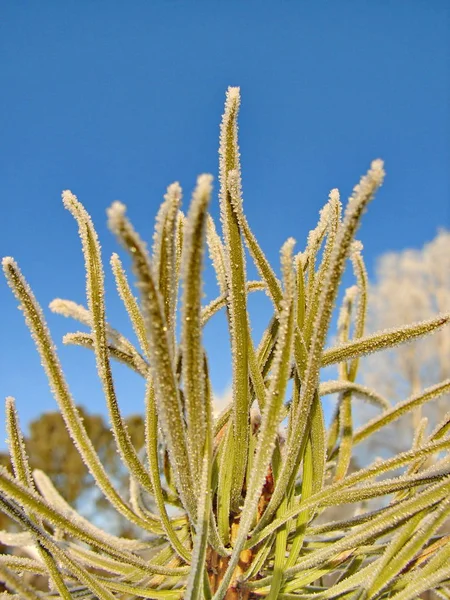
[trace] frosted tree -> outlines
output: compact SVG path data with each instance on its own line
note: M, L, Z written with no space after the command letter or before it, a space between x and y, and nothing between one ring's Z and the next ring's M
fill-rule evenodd
M425 320L437 312L449 311L450 305L450 231L440 230L435 238L419 250L408 249L401 252L390 252L379 258L375 282L370 285L370 305L368 317L368 327L371 331L399 326L411 321ZM450 330L444 328L432 335L395 348L383 354L377 354L367 358L362 369L364 383L377 388L394 402L418 393L424 388L450 376ZM396 450L405 446L411 432L411 426L417 429L424 414L434 426L449 408L449 395L441 397L439 401L425 406L422 413L419 408L409 420L398 420L394 435L372 440L372 444L380 444Z

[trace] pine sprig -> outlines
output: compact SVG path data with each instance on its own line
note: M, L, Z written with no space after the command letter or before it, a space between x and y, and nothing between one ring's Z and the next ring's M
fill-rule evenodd
M30 552L31 557L0 555L0 577L7 588L0 598L36 600L63 598L198 600L333 598L410 600L431 589L441 598L450 598L450 542L441 527L450 516L450 412L429 435L421 421L409 450L350 472L359 444L424 404L450 393L450 380L444 380L394 405L376 390L359 384L358 369L365 356L426 336L449 324L449 313L403 327L366 335L365 324L370 297L361 244L354 238L365 210L384 180L384 164L376 159L354 189L343 214L339 192L333 189L303 250L295 255L292 237L281 248L281 278L275 273L244 214L238 135L239 88L228 88L220 133L219 190L222 235L208 212L212 194L212 176L200 175L186 217L181 210L182 189L177 182L169 186L157 216L151 253L130 222L124 205L115 201L108 211L108 225L131 258L138 296L118 254L112 255L111 264L118 292L137 338L137 346L107 322L103 265L98 237L87 210L71 192L63 192L64 204L78 224L86 270L87 306L56 298L50 310L75 320L89 330L67 334L63 341L94 351L117 449L130 475L130 499L121 498L93 445L71 395L41 308L13 258L4 258L3 269L34 340L53 393L73 442L107 502L145 535L145 539L126 539L109 534L76 513L41 470L32 473L13 398L6 399L8 441L13 475L0 468L0 509L15 521L20 531L0 532L0 543ZM222 308L226 311L232 354L233 383L230 404L217 418L202 329ZM138 454L124 425L110 360L115 359L145 379L145 455ZM258 345L252 338L247 300L250 293L264 291L273 303L273 313ZM325 347L342 276L350 259L356 283L346 291L340 313L336 346ZM206 243L217 278L218 296L203 305L203 269ZM355 429L352 404L361 399L376 405L377 416ZM321 397L338 393L337 409L326 428ZM49 577L49 591L38 590L22 576L26 573ZM354 513L332 521L327 510L353 505ZM261 280L247 280L245 246ZM338 378L323 382L322 368L337 364ZM158 514L149 511L143 494L151 495Z

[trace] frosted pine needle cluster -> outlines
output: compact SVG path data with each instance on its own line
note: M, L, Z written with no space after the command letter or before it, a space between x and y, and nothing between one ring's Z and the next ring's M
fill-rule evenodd
M338 191L333 189L303 249L291 237L281 246L280 279L266 258L244 215L238 142L239 88L228 88L220 135L219 192L222 236L208 211L214 191L211 175L200 175L186 215L181 211L182 191L178 183L170 184L158 213L151 251L129 220L124 205L116 201L108 211L108 226L132 261L133 282L123 267L119 254L113 254L109 264L138 342L138 348L107 321L104 295L104 270L97 233L84 205L69 191L63 192L63 202L78 226L87 277L85 307L64 299L53 300L50 309L87 327L89 332L70 332L63 340L94 351L117 450L130 476L130 496L122 498L91 443L63 373L42 309L13 258L3 259L4 272L22 310L71 438L105 498L118 512L143 533L137 540L119 538L98 528L74 512L42 471L31 471L13 397L6 400L6 421L13 474L0 469L0 507L23 531L0 533L0 543L26 552L0 555L0 577L6 585L5 599L178 599L201 600L244 599L380 599L411 600L432 589L436 598L450 598L450 538L442 528L450 515L450 415L428 434L421 424L409 451L355 470L352 462L359 444L403 415L450 392L450 380L443 381L393 406L379 392L358 383L358 367L364 356L429 334L448 324L450 314L367 336L365 330L368 296L362 244L354 239L362 216L384 179L383 163L376 159L356 186L343 212ZM220 311L226 311L232 355L233 388L230 405L215 417L208 359L202 340L202 327ZM145 379L145 456L135 450L121 413L110 362L120 361ZM273 303L273 314L260 340L253 340L246 297L264 291ZM354 271L354 283L343 295L335 346L325 347L342 277L349 261ZM219 296L207 305L203 304L202 274L207 248L217 276ZM352 406L362 400L370 402L379 413L372 420L355 429ZM338 401L328 429L324 424L322 397L336 393ZM245 257L246 247L260 277L256 282L247 280ZM324 381L320 370L336 364L337 379ZM45 576L45 589L34 588L28 574ZM347 508L346 515L336 521L328 517L329 509ZM154 513L145 500L150 494Z

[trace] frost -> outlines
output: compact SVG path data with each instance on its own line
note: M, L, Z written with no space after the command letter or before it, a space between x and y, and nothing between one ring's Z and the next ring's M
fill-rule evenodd
M3 259L3 269L35 342L52 389L74 443L105 498L147 538L143 541L110 535L75 512L43 472L30 470L13 398L6 399L7 426L14 477L0 468L0 506L24 532L0 532L0 542L27 551L33 558L0 555L0 576L12 592L2 596L23 599L95 597L104 600L141 597L201 600L204 595L216 600L240 593L270 597L315 595L318 600L345 595L387 596L407 600L433 587L440 595L448 576L449 540L439 529L450 514L450 413L428 434L427 419L417 418L409 450L388 459L380 458L364 469L352 464L355 446L425 404L450 392L448 368L450 305L448 291L448 234L444 232L420 254L412 251L386 258L374 305L384 307L386 319L369 336L365 332L370 288L360 242L354 239L364 211L384 179L383 162L376 160L354 189L343 216L339 192L333 188L303 251L293 256L295 241L289 237L280 250L281 282L261 248L244 213L238 136L239 88L231 87L227 92L220 132L219 165L221 235L208 212L213 177L199 176L187 218L180 209L182 192L178 181L168 187L156 219L151 255L118 200L108 210L108 225L131 258L139 300L117 253L110 260L116 284L139 344L139 350L107 321L101 248L91 218L73 193L63 191L63 203L77 220L85 264L87 307L57 297L50 305L52 311L86 325L89 331L65 334L63 341L94 350L118 453L128 471L130 498L120 498L93 446L67 384L41 309L12 257ZM402 345L405 366L414 364L414 388L402 403L392 406L379 387L360 384L360 357ZM120 361L145 379L145 445L138 454L121 417L110 360ZM220 310L225 308L232 353L233 385L220 397L213 395L202 327ZM253 340L247 304L248 294L262 289L272 301L273 311L258 345ZM339 286L350 258L355 284L347 289L338 321L337 345L325 349ZM205 237L220 291L207 306L203 306L203 269ZM354 409L360 398L377 406L378 415L354 430ZM320 397L338 393L336 412L327 431ZM49 575L48 593L37 592L28 582L27 573ZM421 367L430 366L443 380L423 389ZM395 320L389 302L404 291L406 296L398 311L411 325ZM261 281L247 280L245 245ZM328 380L321 368L338 363L339 380ZM438 331L439 353L428 352L429 334ZM410 352L418 338L426 337L423 356ZM149 496L156 505L157 514L152 514Z
M206 435L206 427L207 399L204 392L203 369L204 352L202 346L201 309L202 287L203 250L206 226L206 213L212 191L212 176L204 174L198 177L197 184L187 218L184 240L182 272L183 282L183 292L181 340L181 349L183 353L183 372L186 416L187 422L187 438L192 475L196 483L202 470L202 458Z

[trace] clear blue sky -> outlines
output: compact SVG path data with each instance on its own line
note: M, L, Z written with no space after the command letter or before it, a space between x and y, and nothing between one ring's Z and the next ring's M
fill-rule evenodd
M105 410L91 354L79 348L61 348L61 334L78 329L76 324L49 313L46 307L55 296L84 302L84 273L75 224L60 202L61 189L72 189L91 213L102 241L106 266L116 245L105 225L105 209L115 198L123 201L142 236L151 239L153 219L168 183L179 179L188 200L198 172L217 172L218 129L227 85L240 85L243 97L240 124L245 207L249 221L271 261L278 262L278 247L292 234L301 248L331 187L339 187L345 199L373 158L381 157L386 161L387 179L375 202L371 205L360 233L370 274L381 252L419 246L433 238L439 226L450 226L450 4L447 0L309 1L167 0L32 2L14 0L0 6L1 148L0 192L4 209L0 254L15 256L45 310L76 400L94 412ZM23 424L55 406L33 345L12 295L3 280L0 284L1 371L0 396L15 395ZM219 393L229 384L228 345L222 317L205 332L214 384ZM143 410L141 382L118 368L118 394L125 414ZM129 333L129 326L108 274L108 305L111 322ZM258 334L267 319L267 307L252 302L254 331ZM205 292L210 299L216 294L209 270ZM217 197L211 211L217 216ZM0 445L6 436L1 428Z

